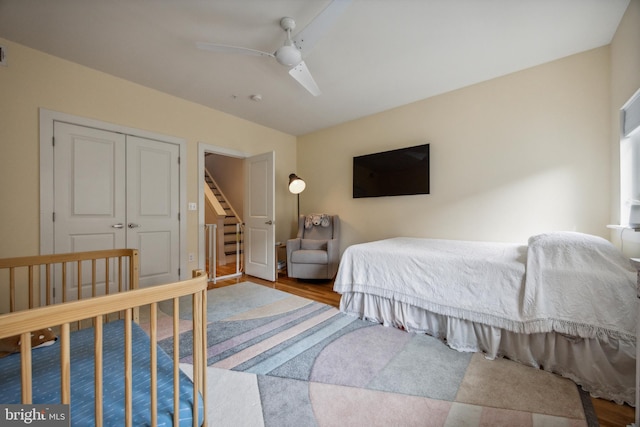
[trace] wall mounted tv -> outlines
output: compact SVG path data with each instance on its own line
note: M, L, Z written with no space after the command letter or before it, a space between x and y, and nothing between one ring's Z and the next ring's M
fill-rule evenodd
M415 146L359 156L353 158L353 197L358 198L409 195L429 194L430 190L429 157L429 144Z

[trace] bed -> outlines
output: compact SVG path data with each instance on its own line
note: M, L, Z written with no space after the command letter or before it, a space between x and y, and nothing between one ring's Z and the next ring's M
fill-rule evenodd
M0 315L0 404L63 404L68 405L71 426L95 425L142 426L206 426L206 301L207 279L203 271L194 271L192 279L140 289L138 285L139 256L137 250L118 249L76 253L0 259L0 292L10 297L4 299L6 313ZM179 362L180 314L180 299L190 301L191 325L193 332L193 380L181 371ZM158 346L158 305L165 300L173 304L172 332L174 339L173 357ZM147 319L143 328L138 323L141 316ZM54 289L58 289L58 302L54 297Z
M636 315L636 271L631 264L610 242L599 237L573 232L555 232L532 236L526 245L516 244L412 238L394 238L350 246L344 251L333 289L341 295L340 308L343 312L386 325L435 336L457 351L482 352L489 358L504 357L570 378L593 396L635 406Z

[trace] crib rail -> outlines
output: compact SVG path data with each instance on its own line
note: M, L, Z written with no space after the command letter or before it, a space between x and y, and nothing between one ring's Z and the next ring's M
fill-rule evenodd
M75 285L77 292L73 297L78 300L88 297L94 297L98 295L98 283L105 283L103 293L105 294L138 288L139 259L137 249L114 249L106 250L22 257L0 259L0 284L8 283L9 291L9 312L53 304L53 284L55 279L60 280L62 295L58 298L64 303L69 299L68 288ZM83 294L83 280L89 274L90 290L90 295ZM24 297L28 298L24 304L17 304L17 298ZM115 274L111 273L113 267Z
M155 390L157 379L157 316L158 302L173 301L173 328L174 350L173 361L174 425L179 425L179 341L180 331L178 326L179 312L178 300L182 297L191 297L193 337L193 425L198 426L198 395L202 395L204 420L202 425L206 425L207 402L206 387L206 333L207 277L204 271L194 271L194 278L180 282L57 304L12 312L0 315L0 339L20 335L20 347L22 392L21 399L23 404L32 404L32 363L31 332L51 327L58 327L60 343L60 364L61 380L60 389L61 403L70 404L71 389L70 324L89 319L94 327L94 346L95 368L94 376L95 392L95 420L97 426L104 426L102 400L103 386L102 325L111 313L124 312L125 338L124 348L125 370L124 382L125 396L125 418L127 426L132 426L132 324L136 312L139 308L148 306L150 311L150 323L149 327L151 362L150 370L151 382L151 394L149 406L151 425L156 425L157 397ZM0 268L9 265L15 267L25 265L37 260L33 256L0 261ZM137 267L137 251L133 252L132 264ZM135 277L130 276L131 283L137 283L137 273ZM92 259L92 255L82 255L80 259ZM57 260L65 259L66 255L58 256Z

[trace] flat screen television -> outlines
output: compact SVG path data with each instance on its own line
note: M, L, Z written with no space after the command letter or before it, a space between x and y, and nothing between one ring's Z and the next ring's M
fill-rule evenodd
M424 194L429 194L430 190L429 155L429 144L415 146L359 156L353 158L353 198L358 198L392 196Z

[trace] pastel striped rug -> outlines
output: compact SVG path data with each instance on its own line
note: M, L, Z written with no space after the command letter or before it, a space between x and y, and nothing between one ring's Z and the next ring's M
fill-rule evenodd
M582 426L597 425L589 400L572 381L503 359L489 361L481 355L454 351L436 339L374 324L341 313L335 308L249 282L212 290L208 294L208 357L209 421L214 426L466 426ZM189 311L185 308L180 314L183 330L180 343L182 367L189 374L191 369ZM170 316L160 316L160 336L168 336L162 329L170 325ZM173 345L171 338L165 338L159 344L171 355ZM171 306L160 306L164 313L171 315Z

